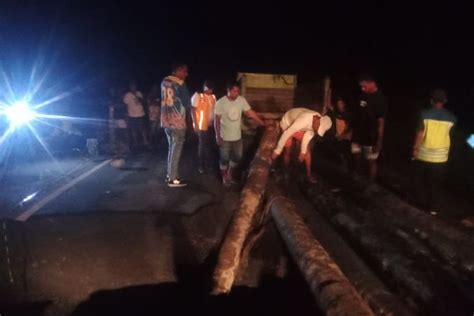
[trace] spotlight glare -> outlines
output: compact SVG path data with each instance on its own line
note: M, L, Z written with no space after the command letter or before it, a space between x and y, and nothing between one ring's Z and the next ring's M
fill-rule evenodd
M31 121L36 118L36 113L30 108L29 104L25 101L17 101L10 106L5 108L4 112L8 119L11 125L16 126L22 125L27 123Z
M474 148L474 134L471 134L469 138L467 140L468 145L472 148Z

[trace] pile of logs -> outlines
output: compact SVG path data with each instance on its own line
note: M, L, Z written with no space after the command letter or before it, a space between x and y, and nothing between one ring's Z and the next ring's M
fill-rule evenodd
M313 235L301 217L294 203L273 186L268 185L271 165L271 155L279 134L278 127L268 127L263 135L256 155L250 167L249 175L241 195L240 204L230 224L220 249L217 265L214 272L214 285L212 293L216 295L229 293L239 272L245 246L254 225L260 223L265 211L269 212L289 252L308 284L320 309L327 315L412 315L411 309L422 313L445 314L455 305L460 312L471 308L474 297L472 286L474 279L474 253L472 249L474 237L463 231L416 209L394 197L391 193L376 186L367 191L367 184L359 181L350 181L350 192L343 198L336 196L321 183L303 188L304 193L316 211L343 235L369 265L374 268L381 280L390 287L385 287L375 275L365 282L348 268L349 263L336 262L330 253ZM411 307L407 309L402 300ZM368 269L357 263L363 269ZM264 208L265 201L269 202Z

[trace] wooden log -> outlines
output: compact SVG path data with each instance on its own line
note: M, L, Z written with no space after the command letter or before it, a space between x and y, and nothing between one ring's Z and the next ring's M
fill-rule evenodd
M327 251L353 285L357 291L368 304L375 314L381 316L389 316L402 315L407 316L415 314L399 298L390 291L367 265L344 240L341 235L334 230L329 223L322 215L319 209L324 207L321 203L317 208L313 208L298 189L285 186L284 183L279 183L277 188L271 181L267 186L267 193L269 197L281 195L282 191L287 192L296 202L299 214L303 217L305 222L312 232L315 237Z
M360 177L349 177L341 172L330 163L320 158L318 162L322 169L332 174L332 178L337 180L345 193L342 197L350 204L364 205L366 209L372 210L368 216L377 221L388 229L401 229L414 234L438 256L442 258L446 263L451 265L472 279L474 279L474 253L471 248L474 243L474 234L446 222L441 219L430 215L412 206L381 186L369 183ZM312 197L311 188L307 188L307 195Z
M219 252L217 264L213 274L214 286L212 292L215 295L228 293L230 292L238 270L244 244L252 227L253 220L261 203L265 188L269 175L269 171L271 164L271 154L276 145L279 134L279 128L275 125L266 128L261 140L255 156L251 164L247 181L242 191L239 206L233 217Z
M339 228L345 231L354 245L361 250L388 282L398 287L401 292L406 293L415 300L418 304L434 311L443 310L454 306L462 307L469 299L468 290L462 284L463 277L459 275L459 271L440 262L435 254L412 235L399 229L396 225L391 224L390 218L384 220L373 210L360 208L352 203L347 205L342 201L334 197L319 181L318 185L312 187L306 191L314 206L321 210L325 210L325 215ZM448 297L444 296L443 292L453 294ZM441 301L439 297L445 297Z
M318 305L325 315L374 315L372 311L350 283L336 264L317 240L313 236L301 218L296 213L295 205L285 198L274 198L272 201L271 210L272 216L281 235L288 249L304 276L313 293Z

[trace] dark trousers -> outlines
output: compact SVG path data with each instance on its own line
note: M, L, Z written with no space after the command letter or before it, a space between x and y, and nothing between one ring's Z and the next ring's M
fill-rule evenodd
M433 163L421 161L415 161L415 165L418 172L419 179L418 184L418 188L419 196L423 205L429 210L436 210L440 207L439 202L439 194L436 193L440 188L443 182L444 176L445 176L447 163Z
M337 162L339 163L344 170L348 170L350 162L352 158L351 155L351 141L347 140L335 140L333 144L334 146L335 157Z
M206 130L208 131L198 131L198 152L199 166L201 167L210 166L212 157L211 156L211 139L212 135L211 130Z

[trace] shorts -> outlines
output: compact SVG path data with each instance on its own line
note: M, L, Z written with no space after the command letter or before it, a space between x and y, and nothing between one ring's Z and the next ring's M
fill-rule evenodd
M379 155L379 153L378 152L374 152L374 146L361 145L357 143L352 143L351 146L351 153L354 154L358 154L363 153L366 160L377 160Z
M290 148L293 144L295 141L300 142L302 142L303 138L305 133L300 131L293 134L287 141L284 147L286 148Z
M224 141L220 146L220 166L221 170L225 170L230 164L230 167L236 167L240 163L242 159L243 149L243 144L241 139L236 141Z

